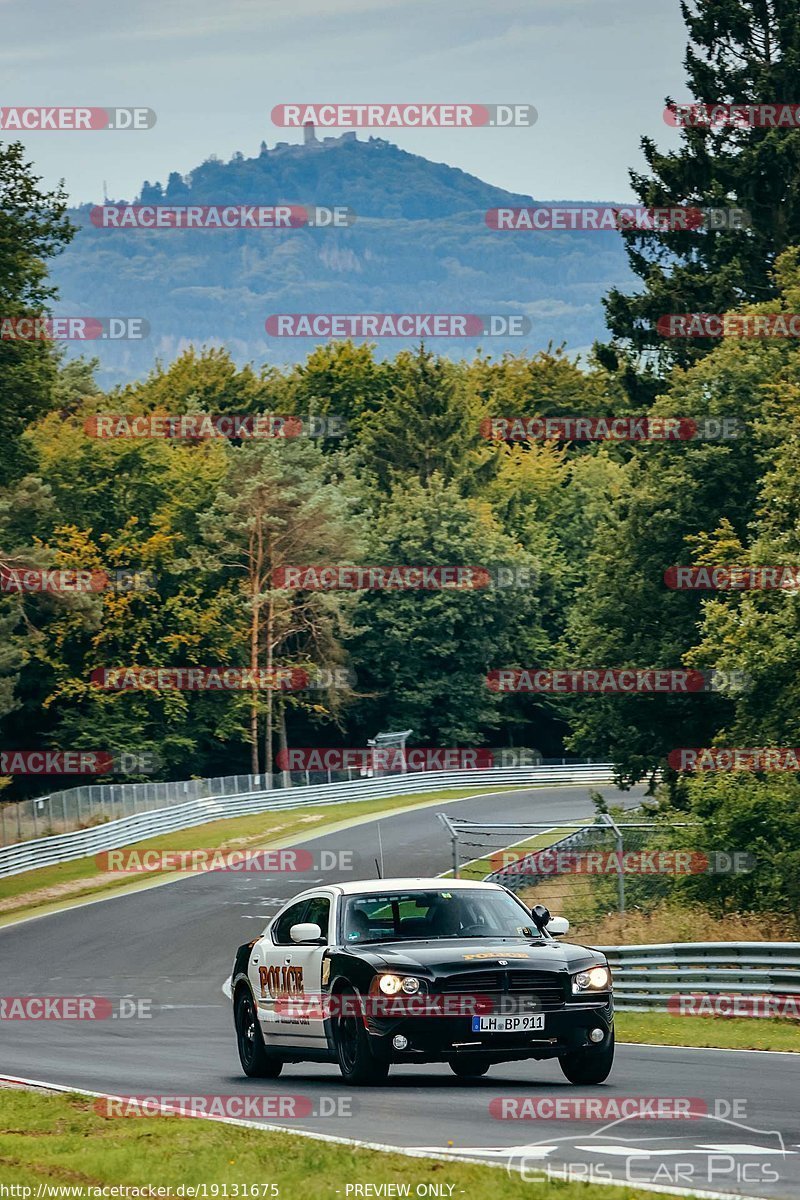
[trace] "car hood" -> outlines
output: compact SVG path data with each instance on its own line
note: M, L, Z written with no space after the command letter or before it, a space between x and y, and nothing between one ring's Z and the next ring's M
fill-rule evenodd
M393 942L378 945L348 946L349 951L372 962L380 970L407 972L419 971L437 974L496 968L501 960L506 960L502 968L511 971L515 969L574 972L596 964L605 964L605 957L600 952L585 947L551 941L522 942L518 939L468 938Z

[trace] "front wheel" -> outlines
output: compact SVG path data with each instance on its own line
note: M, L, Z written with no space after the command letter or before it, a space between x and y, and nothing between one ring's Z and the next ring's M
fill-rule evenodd
M471 1055L468 1057L460 1058L456 1058L449 1060L450 1067L454 1074L460 1078L475 1078L485 1075L488 1071L491 1064L489 1061L478 1056Z
M334 1030L334 1040L340 1071L346 1082L356 1085L370 1085L382 1082L388 1074L389 1063L387 1058L379 1058L373 1053L360 1011L360 1004L356 991L349 989L339 994L341 1010L335 1019Z
M236 1002L235 1015L235 1023L239 1056L243 1071L249 1077L276 1078L280 1075L283 1065L281 1060L268 1053L264 1045L254 1003L249 993L243 991Z
M613 1029L608 1046L601 1049L585 1048L565 1055L559 1058L561 1068L568 1081L575 1085L586 1085L599 1084L605 1081L610 1073L613 1065L615 1046Z

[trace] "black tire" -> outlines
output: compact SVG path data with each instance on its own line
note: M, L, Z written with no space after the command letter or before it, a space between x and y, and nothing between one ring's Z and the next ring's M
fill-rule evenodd
M570 1083L577 1085L586 1085L599 1084L605 1081L609 1075L613 1066L615 1046L614 1032L612 1031L609 1044L601 1049L586 1048L560 1057L559 1060L562 1071Z
M242 1068L247 1077L270 1078L278 1078L284 1066L282 1060L268 1053L265 1047L254 1003L248 991L242 990L236 1002L235 1011L235 1023L237 1038L237 1047Z
M340 1010L334 1018L333 1035L340 1071L345 1081L353 1085L368 1086L383 1082L388 1074L389 1068L388 1058L380 1057L373 1053L363 1021L358 1011L358 997L354 989L346 989L338 995L349 998L339 1006Z
M460 1078L476 1078L485 1075L488 1071L491 1065L490 1061L475 1055L471 1055L449 1060L449 1065L454 1074Z

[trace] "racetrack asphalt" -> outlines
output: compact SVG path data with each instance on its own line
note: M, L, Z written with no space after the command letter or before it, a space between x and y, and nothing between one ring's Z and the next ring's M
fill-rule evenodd
M800 1197L800 1055L621 1045L607 1085L573 1089L556 1063L531 1061L497 1066L479 1080L458 1080L446 1065L393 1068L385 1086L348 1090L333 1064L289 1064L277 1081L245 1079L239 1068L229 1002L220 991L238 945L258 935L281 902L317 882L374 877L378 845L375 819L302 842L315 856L323 850L352 851L352 869L267 875L221 871L194 875L148 890L85 904L0 929L1 993L6 996L94 996L150 1002L152 1016L81 1021L0 1021L0 1073L117 1095L179 1096L218 1095L301 1096L311 1102L312 1114L285 1119L265 1115L264 1123L400 1147L413 1147L508 1163L531 1178L616 1179L650 1186L753 1196ZM567 821L593 814L588 789L584 786L543 788L479 796L380 818L385 876L436 875L450 867L450 843L436 813L488 821ZM690 1099L692 1120L615 1119L613 1104L606 1115L575 1113L576 1119L496 1119L501 1099L571 1100L655 1097ZM631 807L642 794L598 787L606 797Z

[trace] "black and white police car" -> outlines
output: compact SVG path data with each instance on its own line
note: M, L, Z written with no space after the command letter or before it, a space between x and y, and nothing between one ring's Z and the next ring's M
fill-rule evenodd
M567 932L569 923L539 906L529 910L515 895L497 884L456 879L414 878L353 882L316 887L288 902L268 925L261 937L238 948L230 983L239 1056L246 1075L277 1078L284 1064L308 1061L338 1062L343 1077L354 1085L384 1080L392 1063L447 1062L459 1077L482 1076L492 1065L513 1060L557 1058L568 1081L581 1085L601 1083L610 1074L614 1054L613 1004L608 963L599 951L558 942L554 935Z

